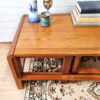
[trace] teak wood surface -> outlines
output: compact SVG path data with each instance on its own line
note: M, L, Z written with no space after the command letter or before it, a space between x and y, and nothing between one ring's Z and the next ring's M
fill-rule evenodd
M74 27L71 19L70 14L65 14L61 15L52 15L51 18L51 26L49 27L43 27L39 24L41 23L29 23L27 20L28 16L26 15L23 16L21 20L20 24L16 33L16 35L11 48L8 55L8 61L14 77L18 88L20 89L23 88L23 82L29 80L27 81L34 80L63 80L61 81L68 80L100 80L100 76L98 73L88 74L88 72L87 70L85 74L85 70L79 69L81 70L78 74L77 72L78 66L81 56L99 56L100 54L100 27ZM62 66L62 71L60 72L23 72L23 67L25 60L26 57L55 57L59 58L59 57L63 59ZM73 55L75 58L73 64L72 63L72 59ZM98 72L96 69L95 72Z
M41 27L40 23L32 24L28 23L27 20L27 16L25 17L18 41L16 47L14 54L16 56L40 55L42 54L45 55L45 54L47 55L51 54L56 55L76 55L100 55L100 27L74 27L70 16L71 15L67 14L65 15L52 15L51 18L51 26L49 27Z

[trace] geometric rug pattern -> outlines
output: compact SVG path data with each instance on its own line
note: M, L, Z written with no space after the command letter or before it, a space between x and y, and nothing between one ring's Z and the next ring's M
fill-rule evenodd
M24 100L100 100L100 82L94 81L77 81L71 82L67 81L64 83L63 83L60 81L31 81L30 83L29 81L26 89L25 98ZM61 63L61 59L51 58L36 58L34 59L35 58L31 59L30 65L30 69L28 70L33 71L41 71L39 72L46 71L46 72L51 71L49 72L57 71L59 72L60 71ZM46 69L43 70L42 68L44 65ZM50 67L52 68L49 68Z

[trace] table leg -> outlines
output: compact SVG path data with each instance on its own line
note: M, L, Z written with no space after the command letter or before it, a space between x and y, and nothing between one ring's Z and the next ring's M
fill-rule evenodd
M68 74L70 72L71 64L72 57L68 56L69 57L65 57L63 58L62 69L62 74ZM69 82L70 81L63 81L60 83L65 84Z
M63 58L62 69L62 73L64 74L68 74L70 72L71 64L72 57L70 56L65 57Z
M20 58L20 61L22 69L24 69L25 59L26 58Z
M8 61L12 72L16 83L18 88L21 89L23 89L23 83L19 75L18 70L19 69L15 69L18 67L15 63L14 59L16 59L12 56L8 56Z
M75 57L72 69L72 73L77 73L78 66L80 62L81 58L81 56L75 56Z

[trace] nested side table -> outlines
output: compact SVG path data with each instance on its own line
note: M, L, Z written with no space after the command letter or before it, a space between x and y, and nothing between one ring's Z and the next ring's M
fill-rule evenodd
M10 50L8 56L8 61L14 77L18 88L20 89L23 88L23 84L25 81L38 80L63 80L61 81L68 80L100 80L100 75L98 74L90 74L84 73L86 74L76 73L77 69L80 59L81 56L89 56L93 55L98 56L100 55L100 27L74 27L71 19L70 14L62 14L60 15L52 15L52 22L50 27L42 27L41 28L40 23L31 24L33 23L28 23L27 18L29 17L26 15L25 14L22 18L17 31L16 34L15 38L13 42ZM23 72L25 60L27 58L36 58L34 57L43 58L62 58L62 68L61 72Z
M94 74L100 75L100 56L96 56L94 55L92 56L79 56L75 57L73 66L72 73L77 74L84 74L82 75L88 74L92 74L96 75Z

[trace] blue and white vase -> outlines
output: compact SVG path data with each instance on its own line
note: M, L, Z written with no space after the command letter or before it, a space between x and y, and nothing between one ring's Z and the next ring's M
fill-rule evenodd
M29 14L28 19L28 21L32 23L35 23L40 22L40 17L38 13L37 6L37 0L32 0L32 3L30 3L29 11L28 16Z

